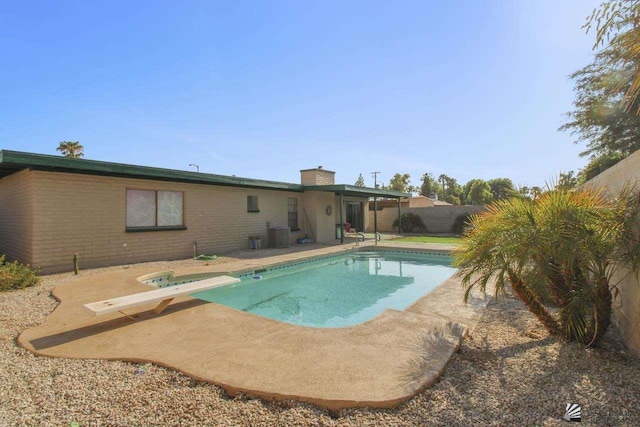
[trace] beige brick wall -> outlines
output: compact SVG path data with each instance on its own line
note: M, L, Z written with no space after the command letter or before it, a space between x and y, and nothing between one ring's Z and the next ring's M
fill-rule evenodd
M334 202L334 197L333 193L327 192L319 192L311 191L304 193L303 204L307 214L313 235L317 242L331 242L335 241L336 206ZM332 211L330 216L326 214L326 206L331 206Z
M8 260L16 260L28 264L33 264L32 255L33 215L33 175L27 170L25 170L0 179L0 254L5 254Z
M302 193L146 180L37 171L32 173L34 210L33 225L33 264L46 273L71 270L73 253L79 253L81 268L85 268L157 260L188 258L193 255L193 244L197 241L199 253L215 254L249 247L248 235L260 235L266 246L268 220L271 226L287 226L288 197L298 197L302 202ZM136 232L125 232L126 188L136 189L184 191L184 221L188 230ZM247 213L247 195L257 195L260 213ZM304 233L294 231L291 235L292 243ZM299 220L302 227L302 203L299 203Z
M636 356L640 358L640 278L631 271L624 271L612 279L614 283L621 281L618 286L619 294L614 303L614 318L624 335L626 344ZM594 187L602 187L613 194L626 185L636 185L636 190L640 190L640 151L637 151L619 163L590 180L586 185Z

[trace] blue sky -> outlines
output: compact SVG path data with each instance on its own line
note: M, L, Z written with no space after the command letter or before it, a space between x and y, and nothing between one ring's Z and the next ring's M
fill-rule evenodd
M123 2L115 1L3 2L0 12L0 148L52 154L61 140L81 141L89 159L189 170L189 163L200 164L200 171L298 183L300 169L321 165L336 172L336 182L353 184L360 172L372 187L371 171L380 171L379 179L387 182L395 172L410 173L412 184L419 185L422 173L447 174L462 183L473 178L509 177L518 185L542 185L562 171L581 168L588 161L577 154L585 148L573 144L570 134L556 132L573 100L573 86L566 76L590 62L593 37L580 28L598 2L577 0L416 1L232 1L147 1Z

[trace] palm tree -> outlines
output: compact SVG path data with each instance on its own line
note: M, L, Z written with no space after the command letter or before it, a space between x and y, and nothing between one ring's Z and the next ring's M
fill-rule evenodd
M442 174L438 177L438 181L442 184L443 192L443 198L446 196L445 185L447 181L449 178L446 174Z
M56 150L62 153L63 156L74 158L79 158L84 156L83 152L84 148L78 141L73 142L71 141L61 141L59 145Z
M640 263L640 247L634 222L640 218L637 196L627 189L614 198L606 198L603 192L587 189L572 191L556 189L544 193L535 199L515 198L500 200L488 206L487 211L471 218L471 226L465 233L462 246L454 253L454 265L460 269L458 273L466 287L465 301L475 287L484 290L494 279L496 296L502 294L507 283L551 334L589 345L596 343L605 333L610 323L612 294L617 284L611 282L613 275L623 267L632 267L636 272ZM546 307L547 300L559 308L556 313Z

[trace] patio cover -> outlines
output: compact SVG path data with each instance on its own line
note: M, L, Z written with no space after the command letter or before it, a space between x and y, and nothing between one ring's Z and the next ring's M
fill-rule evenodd
M340 228L344 231L343 206L343 196L358 197L374 197L374 238L377 244L377 197L390 198L394 198L398 200L398 214L399 228L401 224L401 206L400 199L404 197L410 197L412 194L396 191L376 188L362 187L351 185L338 184L336 185L304 185L304 191L319 191L332 192L340 197ZM341 232L341 243L344 243L344 232Z

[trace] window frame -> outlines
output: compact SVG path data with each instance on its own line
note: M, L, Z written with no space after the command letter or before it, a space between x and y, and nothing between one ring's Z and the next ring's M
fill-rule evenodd
M258 213L260 212L259 207L259 202L258 195L247 195L247 212L250 213ZM250 201L251 197L255 199L255 208L251 207Z
M299 199L296 197L288 197L287 200L287 220L290 231L299 231L300 229L299 218ZM290 204L290 200L295 200L295 209L296 207L295 214L296 214L295 221L295 227L291 227L291 219L290 214L295 213L290 211L289 212Z
M131 188L127 187L125 193L125 232L136 232L159 231L186 230L187 228L185 224L185 192L181 191L158 189L159 190L138 188ZM127 226L128 200L128 191L139 191L154 192L155 198L155 214L154 218L156 226ZM182 193L182 224L178 225L158 226L158 217L159 213L158 196L158 192L163 192Z

